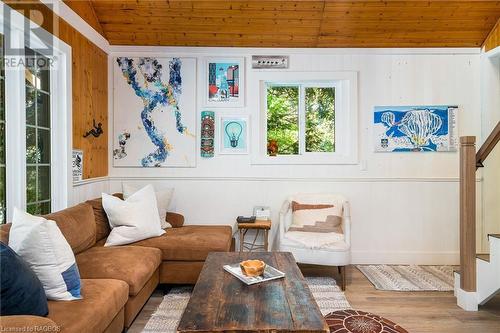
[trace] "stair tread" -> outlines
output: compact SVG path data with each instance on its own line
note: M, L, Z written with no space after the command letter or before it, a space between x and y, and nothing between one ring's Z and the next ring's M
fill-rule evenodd
M500 234L488 234L488 236L495 237L496 238L500 238Z
M476 258L489 262L490 260L490 254L478 254L477 253Z

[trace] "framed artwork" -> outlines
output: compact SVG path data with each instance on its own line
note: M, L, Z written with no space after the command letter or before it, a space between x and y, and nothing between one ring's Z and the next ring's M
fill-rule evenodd
M72 170L73 182L75 182L82 181L83 177L83 150L73 149L72 154Z
M374 109L374 127L373 131L374 137L375 151L380 152L434 152L457 151L456 114L458 107L446 105L433 105L431 106L376 106Z
M220 142L219 151L220 154L248 154L249 136L249 116L220 116L219 125L220 130L219 137Z
M244 58L207 58L205 72L206 78L204 84L205 103L207 107L244 107L244 84L245 80L244 71Z
M200 150L200 156L206 158L210 158L214 157L215 137L215 112L211 111L201 111L201 127Z
M113 62L114 86L113 96L114 100L113 135L113 163L115 167L194 167L196 163L196 125L197 121L196 102L196 58L189 58L116 57Z

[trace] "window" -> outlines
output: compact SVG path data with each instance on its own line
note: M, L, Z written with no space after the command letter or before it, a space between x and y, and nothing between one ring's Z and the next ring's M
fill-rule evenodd
M266 93L267 105L267 143L274 141L278 155L300 155L310 153L335 153L335 83L321 85L315 84L271 84L267 85Z
M253 119L252 150L252 164L357 164L357 73L348 71L336 72L289 72L263 71L255 73L260 94L260 113Z
M50 102L50 70L42 65L48 64L48 58L26 47L25 52L26 65L25 76L26 107L26 208L29 213L34 214L46 214L51 212L51 150L50 115L51 111Z
M32 25L27 23L24 16L13 10L8 10L9 15L0 15L0 34L4 34L0 41L0 46L4 46L0 58L0 62L3 66L0 72L0 224L11 220L14 206L33 214L45 214L66 208L70 199L71 185L71 148L69 140L71 133L71 48L67 45L41 28L36 28L36 35L31 29ZM8 6L0 2L0 6L5 11Z

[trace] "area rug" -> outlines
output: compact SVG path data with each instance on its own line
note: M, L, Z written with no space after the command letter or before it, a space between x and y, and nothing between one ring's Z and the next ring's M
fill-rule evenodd
M429 266L423 265L419 266L413 265L357 265L357 267L378 290L391 291L453 291L454 280L453 273L454 266Z
M361 311L353 310L341 310L329 314L325 317L331 333L344 333L348 332L355 333L409 333L404 328L393 322L377 315Z
M164 297L158 308L151 317L144 328L143 332L147 333L166 332L164 333L176 332L176 329L184 310L189 300L192 291L192 287L174 287ZM325 277L306 277L306 280L313 296L318 304L323 315L339 310L349 309L351 308L345 296L333 278Z

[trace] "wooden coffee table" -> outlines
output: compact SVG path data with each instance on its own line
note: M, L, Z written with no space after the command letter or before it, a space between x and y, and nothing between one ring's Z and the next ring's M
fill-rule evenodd
M177 328L177 332L303 332L329 332L329 328L302 275L291 253L279 252L263 252L259 253L209 253L192 295ZM236 263L248 259L260 259L285 273L285 278L248 286L223 269L223 265Z

